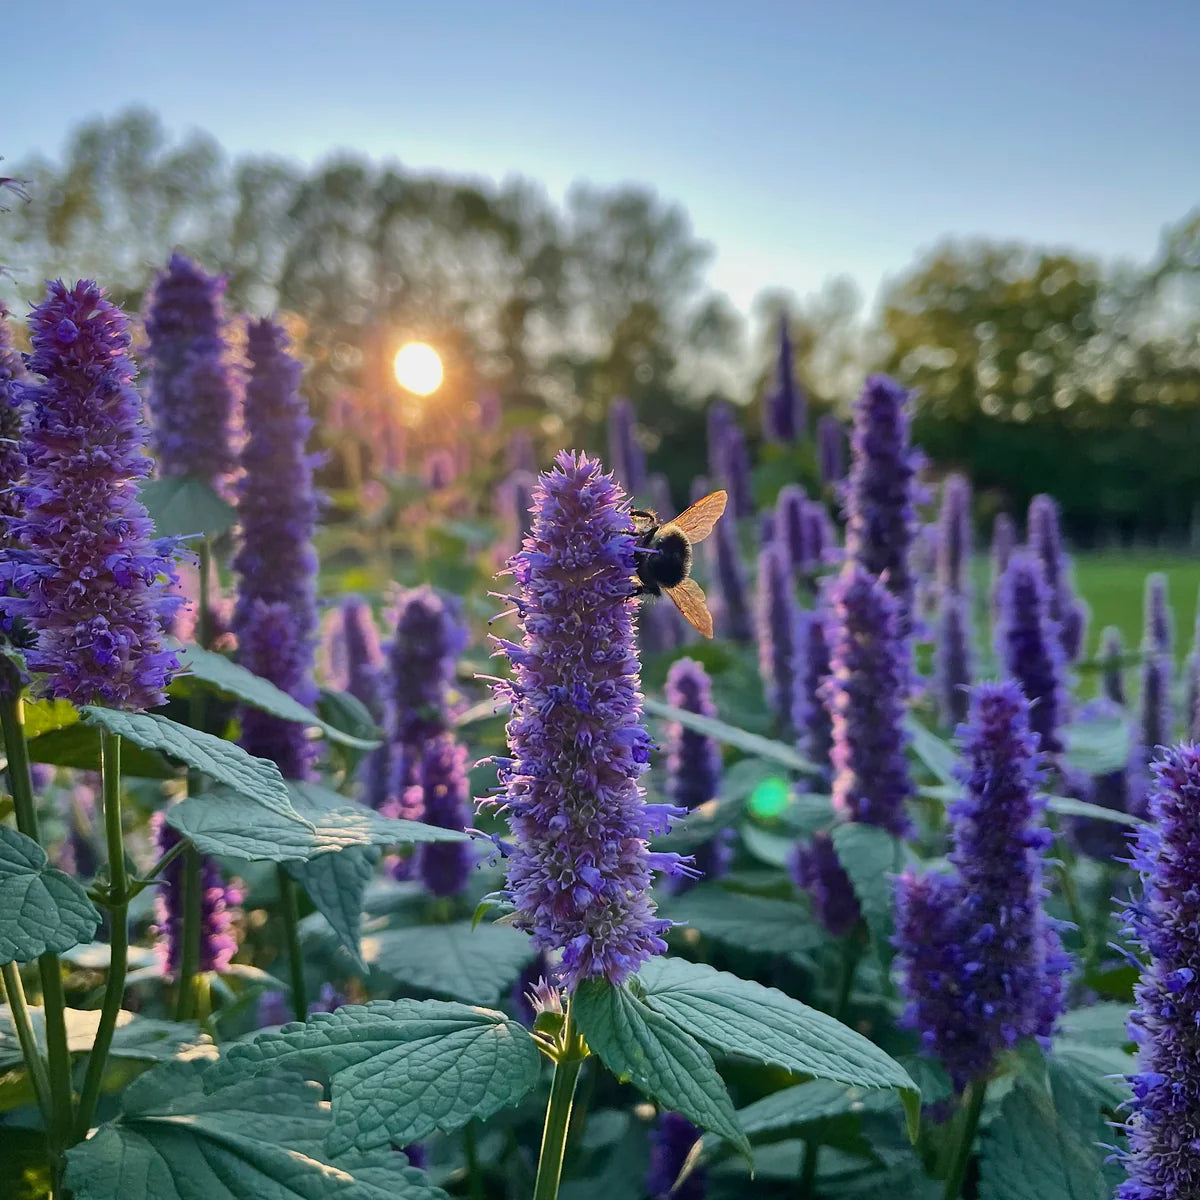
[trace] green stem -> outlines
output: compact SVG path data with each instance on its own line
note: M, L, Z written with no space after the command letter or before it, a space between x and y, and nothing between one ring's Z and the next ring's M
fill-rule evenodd
M955 1147L943 1194L943 1200L960 1200L987 1088L987 1081L984 1077L969 1084L964 1097L964 1115L958 1131L958 1141Z
M120 736L104 730L102 734L102 781L103 807L110 885L109 917L110 933L110 961L100 1020L88 1061L74 1137L80 1141L86 1138L96 1111L109 1052L123 1001L127 969L129 884L126 870L121 813Z
M15 963L9 963L0 968L11 1017L44 1121L48 1129L53 1119L53 1107L47 1070L30 1021L24 990L19 970Z
M532 1200L557 1200L559 1189L567 1134L570 1122L573 1098L580 1071L586 1056L579 1036L574 1029L573 1019L568 1015L561 1041L564 1050L556 1065L545 1121L536 1181Z
M191 1021L195 1011L196 976L199 969L201 926L201 870L200 855L189 841L184 852L183 877L183 921L181 935L180 973L177 988L175 1015L177 1021Z
M48 1129L48 1137L57 1180L61 1151L69 1144L74 1116L74 1099L65 1018L66 1007L60 962L56 954L47 953L40 956L38 961L43 997L43 1014L49 1071L52 1117ZM24 725L23 704L19 689L8 679L0 689L0 731L4 739L10 790L12 794L18 830L35 841L40 839Z
M468 1192L469 1200L485 1200L485 1193L482 1175L480 1169L475 1128L473 1122L469 1122L464 1128L463 1135L468 1177Z
M206 535L197 546L199 575L198 588L198 604L196 634L196 641L203 649L210 650L213 635L210 590L210 577L212 554L211 538Z
M297 1021L304 1021L307 1017L307 999L303 960L300 951L298 898L296 883L281 863L277 868L277 874L288 955L293 1009Z
M855 929L843 940L841 968L837 995L831 1014L837 1021L843 1021L848 1008L854 979L863 950L863 943L860 937L861 929ZM802 1165L799 1183L799 1196L804 1200L810 1200L815 1194L818 1162L821 1143L815 1139L809 1139L804 1142Z

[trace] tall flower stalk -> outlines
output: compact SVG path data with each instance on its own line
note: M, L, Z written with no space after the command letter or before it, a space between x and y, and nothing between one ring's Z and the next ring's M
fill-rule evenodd
M796 655L799 612L795 597L790 563L786 549L778 538L760 550L758 565L758 588L756 610L760 670L769 706L775 715L781 734L790 738L793 733L792 727L795 686Z
M774 377L763 397L763 426L765 439L772 442L793 443L803 436L806 422L806 397L795 376L794 359L788 318L785 312L780 316L778 328L778 344Z
M608 419L609 454L614 473L631 496L639 497L645 492L647 481L645 453L636 437L636 415L631 400L622 396L614 399L610 405Z
M243 471L237 494L242 539L233 564L238 576L238 593L233 619L241 665L265 678L303 704L311 706L317 697L313 674L317 627L316 588L317 560L313 542L319 503L313 480L313 461L305 447L313 424L299 387L301 371L281 327L265 319L251 322L247 334L249 369L244 412L246 439L241 458ZM302 726L245 706L240 713L242 747L253 754L274 761L286 779L303 780L310 774L316 751ZM296 884L282 866L277 873L284 923L289 936L292 997L297 1019L303 1020L307 1010L303 965L295 951Z

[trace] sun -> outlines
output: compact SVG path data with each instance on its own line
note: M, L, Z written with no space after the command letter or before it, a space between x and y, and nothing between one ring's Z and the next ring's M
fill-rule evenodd
M394 371L397 382L408 391L421 396L427 396L436 391L443 381L443 365L437 352L428 344L417 342L405 344L397 353L394 362Z

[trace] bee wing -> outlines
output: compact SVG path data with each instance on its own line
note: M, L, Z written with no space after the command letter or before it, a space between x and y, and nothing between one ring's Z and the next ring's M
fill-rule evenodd
M713 619L707 605L704 591L694 579L687 577L678 586L663 588L686 620L705 637L713 638Z
M682 529L690 542L697 543L706 539L725 510L727 502L727 494L723 489L713 492L699 500L670 522Z

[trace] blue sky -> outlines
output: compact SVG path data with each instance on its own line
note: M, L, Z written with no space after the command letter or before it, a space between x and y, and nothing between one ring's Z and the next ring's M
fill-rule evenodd
M1200 73L1200 4L1193 0L1105 0L800 3L606 0L604 4L522 3L206 0L205 4L23 0L1 13L0 153L15 161L31 150L56 154L74 122L140 101L157 109L172 128L205 127L231 150L270 151L311 161L343 144L416 165L497 177L516 173L538 178L559 196L573 179L645 181L689 207L696 230L718 248L710 278L744 309L760 288L782 285L804 295L832 274L847 273L868 293L944 234L1013 237L1115 257L1148 258L1163 227L1200 203Z

